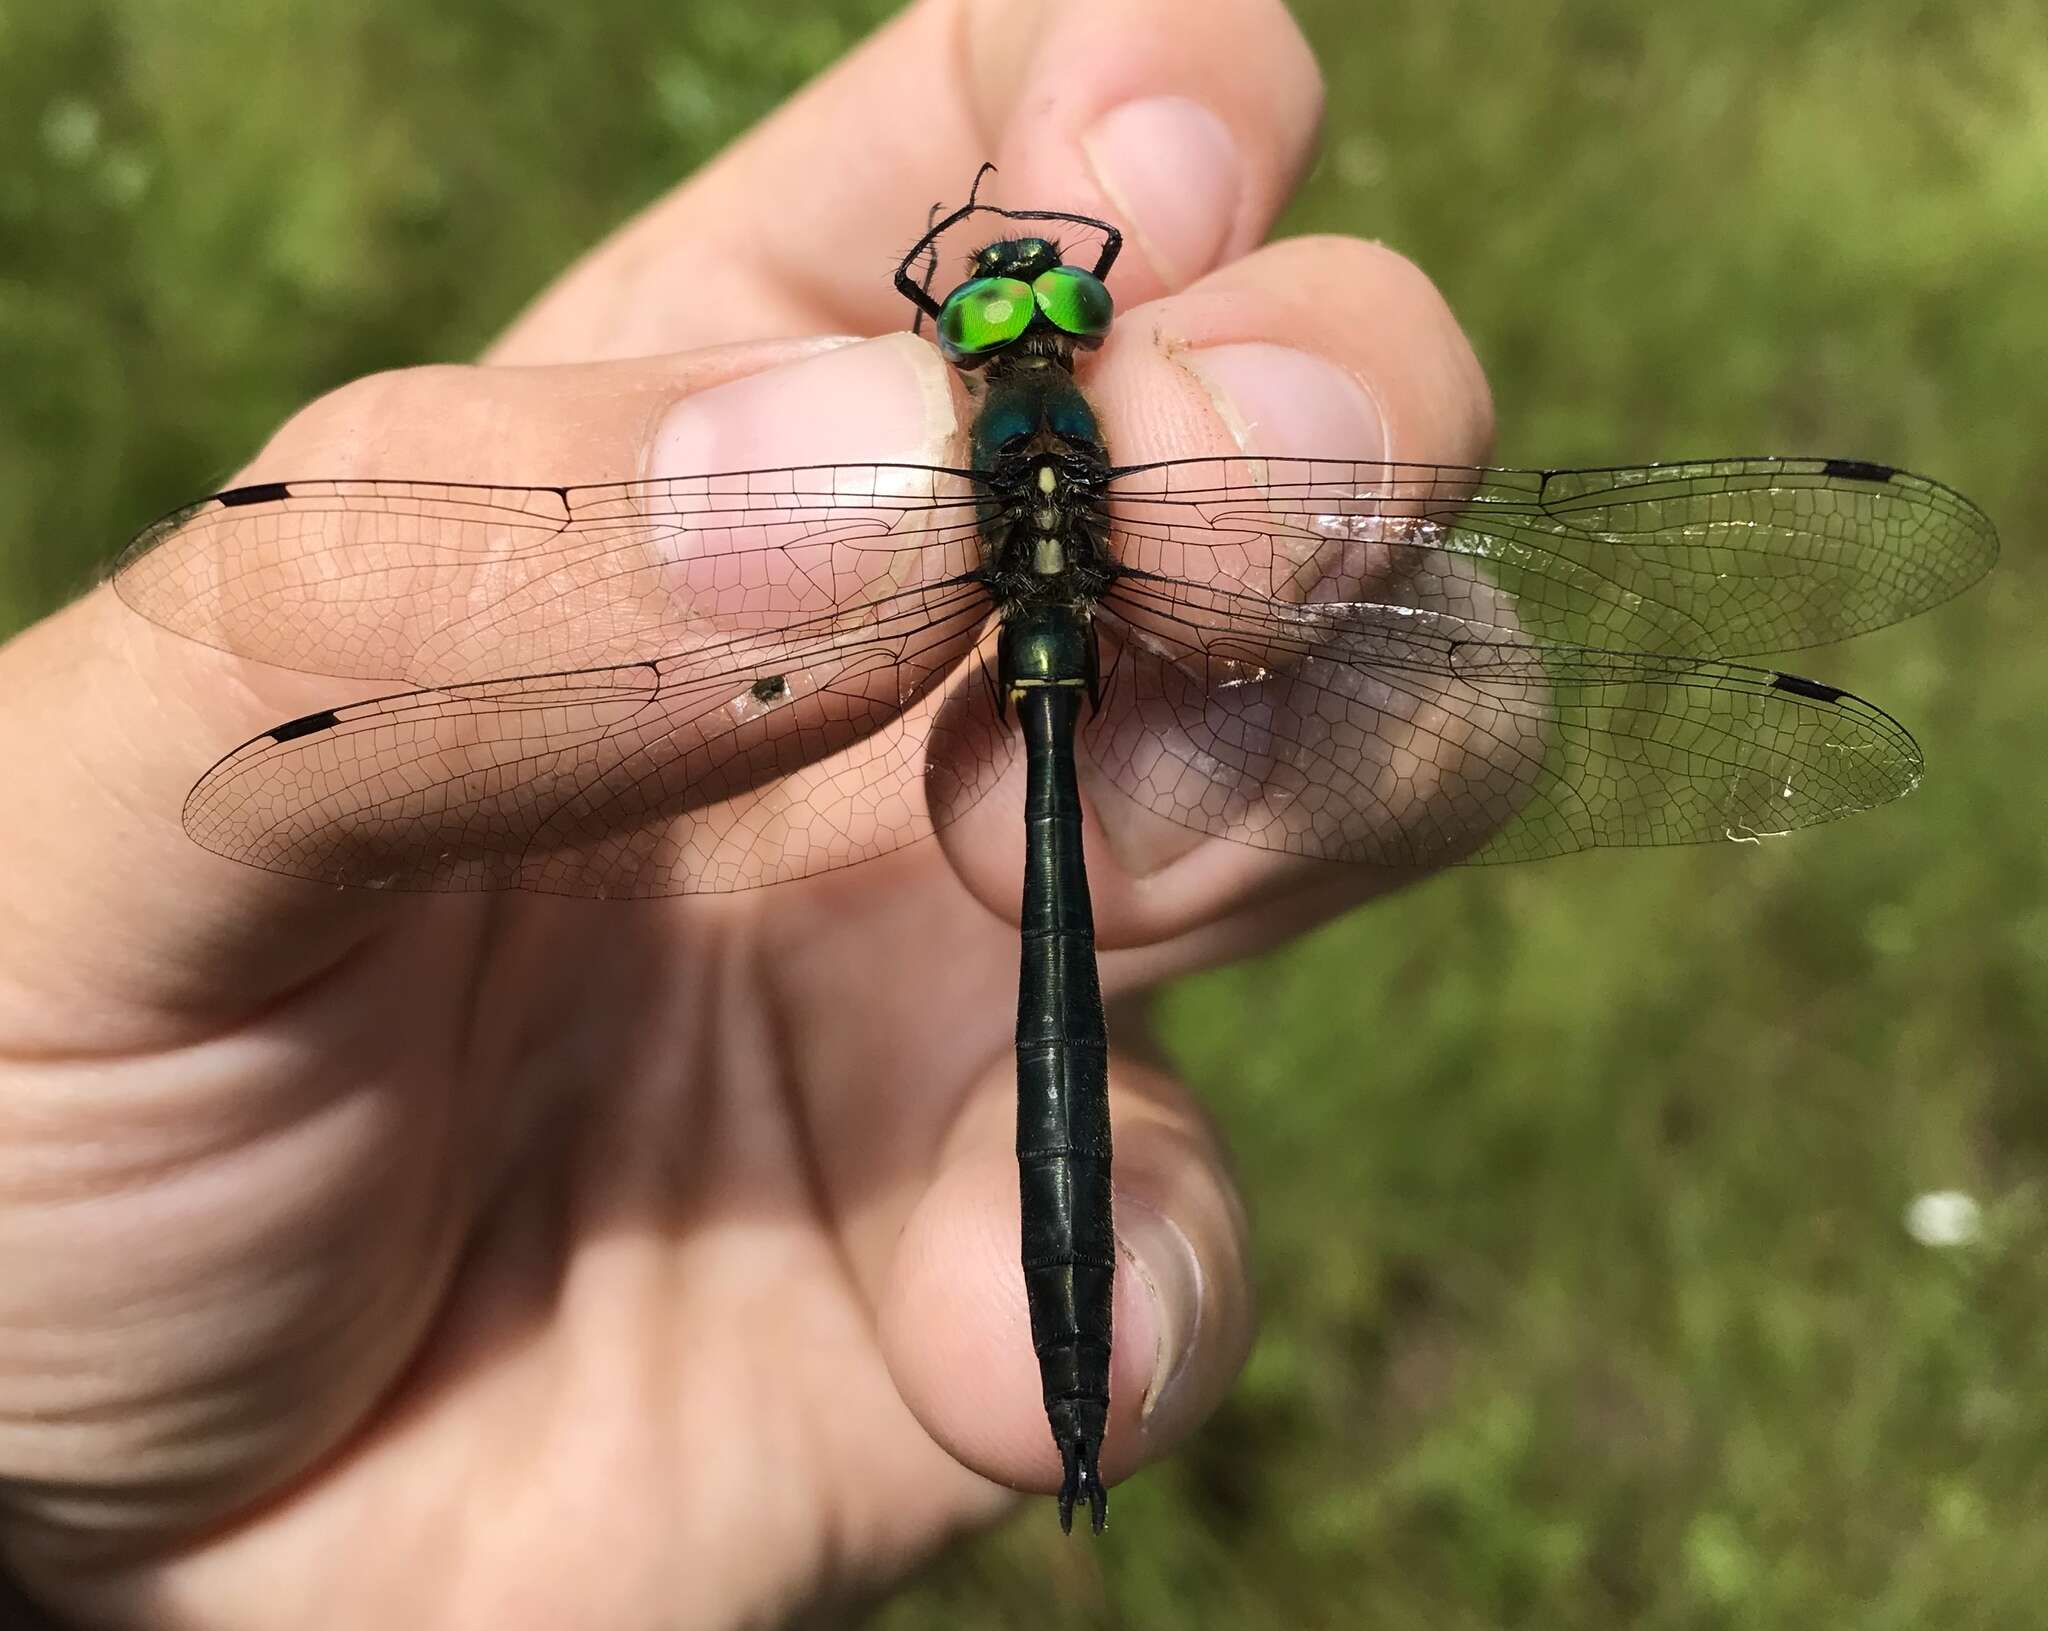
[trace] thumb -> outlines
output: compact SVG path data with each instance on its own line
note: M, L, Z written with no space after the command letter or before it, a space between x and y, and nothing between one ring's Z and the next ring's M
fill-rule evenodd
M226 862L190 841L179 825L187 788L227 752L290 719L420 686L614 661L658 624L668 638L689 621L714 529L613 527L604 544L647 556L646 591L579 649L547 632L589 623L588 604L547 591L562 546L543 529L464 520L448 510L343 488L359 477L431 477L431 493L459 483L495 484L493 515L532 504L534 486L853 460L948 462L957 423L952 384L936 352L905 335L877 341L755 344L664 359L527 369L434 367L373 376L320 399L286 425L240 483L305 483L324 499L194 507L105 586L0 649L0 763L32 768L0 803L0 852L11 864L0 954L0 1046L35 1051L109 1050L162 1044L242 1014L320 974L389 921L390 902L370 891L341 891ZM282 785L255 790L284 815L301 789ZM818 575L826 597L850 585L825 562Z
M1183 1085L1118 1053L1110 1062L1116 1258L1109 1427L1102 1454L1103 1479L1111 1485L1173 1449L1218 1406L1249 1353L1254 1327L1245 1213L1212 1127ZM1046 1492L1059 1488L1062 1470L1042 1409L1019 1253L1014 1064L1005 1058L982 1078L956 1126L936 1175L908 1214L879 1281L877 1321L892 1376L906 1404L932 1438L968 1467L1003 1485Z

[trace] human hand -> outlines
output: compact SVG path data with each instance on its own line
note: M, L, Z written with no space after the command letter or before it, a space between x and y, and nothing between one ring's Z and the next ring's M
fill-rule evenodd
M0 651L0 763L35 767L0 805L10 877L0 929L0 1527L6 1559L51 1606L96 1624L419 1626L744 1624L883 1585L1059 1473L1040 1407L1019 1275L1012 1117L1019 823L991 799L931 844L776 890L625 905L522 896L405 898L336 892L224 864L186 841L175 816L192 776L228 745L342 696L336 681L258 666L161 634L100 590ZM957 461L964 416L952 372L904 324L886 269L985 156L998 160L1004 201L1109 215L1130 235L1113 281L1123 316L1085 378L1119 460L1236 448L1472 463L1490 431L1478 368L1428 282L1384 250L1325 238L1258 249L1312 141L1315 69L1274 3L978 6L925 3L562 278L476 369L408 369L339 390L290 421L243 479L363 475L578 482L841 459ZM1174 1083L1123 1058L1113 1065L1120 1246L1109 1480L1170 1448L1217 1404L1251 1337L1241 1211L1203 1117ZM1358 898L1282 858L1104 807L1089 831L1105 988L1126 993L1296 932ZM857 346L782 338L827 332L892 335Z

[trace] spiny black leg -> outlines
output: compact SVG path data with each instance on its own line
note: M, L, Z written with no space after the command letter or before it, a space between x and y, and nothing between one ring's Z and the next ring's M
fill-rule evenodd
M911 249L899 264L894 278L895 286L924 315L936 321L942 308L932 299L927 287L921 287L910 275L910 268L927 249L931 250L933 268L936 264L936 240L955 224L978 211L992 208L980 205L975 201L981 181L996 169L992 162L985 161L976 175L968 203L938 221L928 224L927 233Z
M1100 660L1100 629L1091 618L1088 630L1088 651L1086 689L1089 702L1091 719L1099 714L1102 691L1102 680Z
M923 275L919 283L926 296L926 304L930 304L930 289L936 270L938 259L936 244L929 244ZM942 201L935 201L928 212L927 233L928 239L933 224L944 206ZM921 334L921 329L926 313L921 307L915 314L912 331L914 336Z
M1121 231L1105 222L1095 222L1105 233L1104 245L1097 262L1091 273L1099 281L1106 278L1121 249L1122 237Z

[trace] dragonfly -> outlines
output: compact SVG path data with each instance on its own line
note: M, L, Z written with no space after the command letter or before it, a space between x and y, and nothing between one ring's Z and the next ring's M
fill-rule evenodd
M1082 1502L1103 1530L1114 1257L1107 1039L1083 846L1083 802L1124 801L1199 834L1316 861L1396 871L1524 860L1600 847L1756 840L1872 808L1915 787L1923 759L1909 732L1878 707L1834 686L1746 660L1869 632L1947 601L1992 567L1998 538L1982 511L1944 484L1861 458L1740 457L1588 469L1511 469L1240 455L1114 464L1076 371L1111 332L1119 229L1097 217L980 203L980 176L964 205L930 222L893 279L975 396L966 458L956 466L849 462L590 485L483 486L428 479L275 480L218 493L168 514L133 540L111 575L125 604L168 630L262 663L392 686L387 693L291 719L232 749L197 779L181 812L189 837L229 860L332 886L401 891L517 890L628 898L781 886L926 841L1022 771L1025 842L1016 1048L1022 1268L1047 1421L1061 1462L1060 1526ZM992 235L943 299L931 294L942 234L974 224ZM1053 235L1077 228L1096 250L1078 257Z

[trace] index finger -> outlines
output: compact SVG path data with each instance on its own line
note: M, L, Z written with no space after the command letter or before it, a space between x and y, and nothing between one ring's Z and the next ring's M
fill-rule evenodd
M876 333L903 326L907 314L886 273L921 233L933 202L960 200L984 159L1000 166L987 200L1108 217L1128 234L1116 284L1125 305L1181 287L1261 242L1308 158L1321 108L1321 81L1307 46L1279 0L1114 0L924 0L879 33L688 182L641 214L563 275L495 345L488 361L533 363L649 355L721 342L823 332Z

